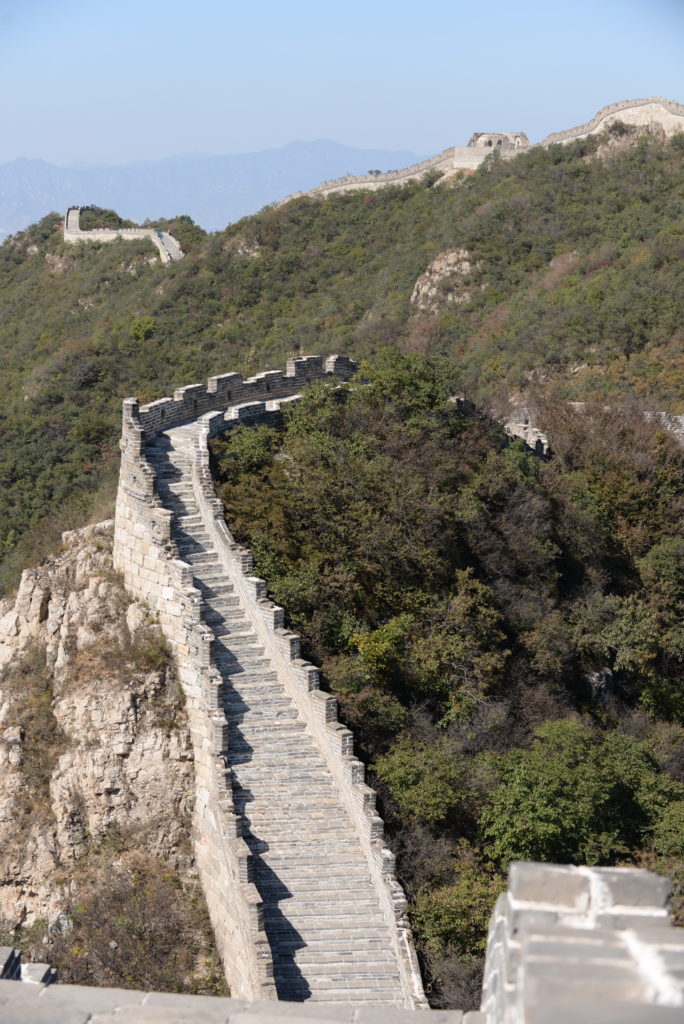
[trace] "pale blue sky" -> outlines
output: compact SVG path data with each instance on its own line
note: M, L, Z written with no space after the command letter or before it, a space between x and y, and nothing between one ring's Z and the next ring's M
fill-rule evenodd
M422 0L344 0L340 2L195 0L0 0L0 162L26 155L64 164L76 161L122 162L194 151L221 154L267 149L295 140L327 138L362 147L402 148L428 155L465 142L473 131L524 130L535 142L549 132L583 123L602 106L620 99L657 94L684 102L684 0Z

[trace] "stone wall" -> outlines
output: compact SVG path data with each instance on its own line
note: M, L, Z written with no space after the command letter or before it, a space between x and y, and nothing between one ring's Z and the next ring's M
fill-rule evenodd
M625 100L603 107L589 122L577 127L550 134L539 145L545 147L555 143L565 143L604 131L616 120L629 125L646 125L653 123L661 127L667 136L684 131L684 105L661 97L650 97L636 100Z
M181 259L184 255L177 240L167 232L160 232L155 229L133 228L105 229L95 229L83 232L80 228L80 211L87 207L69 207L66 213L64 221L64 241L71 244L76 244L83 241L92 241L104 243L114 241L120 238L125 240L142 239L149 239L159 251L161 262L168 263Z
M302 196L317 197L325 197L330 194L354 191L361 189L374 191L389 185L402 185L420 178L430 171L437 171L445 175L451 175L460 170L475 170L493 150L483 146L452 147L433 157L403 169L381 173L356 176L348 175L341 178L323 182L314 188L304 192L296 192L273 204L277 207ZM499 152L502 157L508 158L517 154L520 150L506 147Z
M466 147L452 147L433 157L403 169L384 173L355 176L350 175L331 181L326 181L308 191L295 193L274 204L275 208L300 196L325 197L331 194L360 190L375 190L393 184L400 185L418 179L430 171L438 171L448 177L460 170L475 170L489 154L496 150L503 159L510 159L531 148L524 132L512 133L474 133ZM585 125L552 134L536 145L545 147L554 143L563 143L603 131L616 119L631 125L647 125L651 123L659 125L668 136L684 130L684 106L674 101L656 97L623 101L604 107Z
M365 784L365 767L353 753L353 734L337 719L337 702L332 695L321 690L318 669L301 658L300 637L284 627L284 611L268 599L266 582L252 574L252 554L236 544L225 523L222 504L216 497L209 464L208 439L225 431L226 417L220 412L202 416L197 443L193 473L203 521L209 532L228 576L287 693L302 716L325 758L336 788L355 827L388 928L400 972L405 1005L412 1007L426 1005L419 968L413 945L405 895L395 876L395 857L384 843L384 823L376 812L376 793ZM229 423L260 422L272 415L271 403L253 403L229 410Z
M672 927L667 910L670 888L668 880L646 871L627 868L570 867L519 862L511 864L508 891L499 897L490 924L481 1008L490 1024L521 1024L525 1022L631 1022L647 1024L669 1024L684 1019L684 929Z
M317 739L357 830L390 929L403 975L407 1006L425 1003L405 913L405 898L393 875L393 858L382 842L382 822L375 812L375 795L363 782L363 765L352 756L352 736L336 719L336 700L318 689L318 670L299 659L299 638L283 629L283 612L266 600L264 582L251 576L251 555L235 546L225 528L208 471L207 436L238 422L255 422L272 416L280 401L291 399L308 383L319 380L348 379L356 365L345 357L331 356L324 363L319 356L289 360L285 371L272 371L244 381L240 374L228 374L177 390L174 396L139 408L135 398L124 401L121 470L115 521L114 563L131 594L150 603L173 650L186 700L195 761L196 787L194 829L197 864L232 993L250 999L275 999L270 948L263 929L262 903L251 878L251 858L243 839L222 754L226 748L226 719L218 701L220 678L211 661L210 634L201 622L201 593L193 586L193 568L178 558L171 536L171 512L163 508L155 490L155 473L146 460L145 445L161 429L203 415L203 429L194 469L194 486L209 530L219 541L225 566L290 694Z
M51 984L55 977L46 964L23 964L16 950L0 947L0 979L0 1008L0 1018L27 1024L66 1019L74 1024L142 1024L172 1020L178 1024L193 1024L200 1020L213 1024L273 1024L280 1019L291 1024L409 1024L425 1019L436 1024L647 1024L680 1024L684 1016L684 929L673 927L668 916L669 881L650 872L631 868L605 869L516 862L511 865L508 891L500 896L491 919L480 1012L433 1011L426 1016L392 1006L353 1007L349 1005L246 1003L239 1000Z

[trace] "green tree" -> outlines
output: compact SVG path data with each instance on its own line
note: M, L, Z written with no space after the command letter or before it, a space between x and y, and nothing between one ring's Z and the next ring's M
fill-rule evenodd
M387 785L402 814L418 822L433 823L462 820L467 816L466 804L468 800L467 777L463 762L458 760L444 740L438 744L414 741L408 733L399 737L391 749L374 763L373 768L378 778Z
M504 867L513 859L552 861L590 864L610 863L646 842L668 804L684 795L684 787L668 778L661 770L645 744L614 730L599 743L584 724L573 719L545 723L536 730L535 739L530 750L515 749L499 756L486 756L497 782L480 817L482 835L492 860Z

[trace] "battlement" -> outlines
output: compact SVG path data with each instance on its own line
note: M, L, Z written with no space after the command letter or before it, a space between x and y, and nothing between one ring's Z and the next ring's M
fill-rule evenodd
M417 1013L392 1006L255 1002L246 1006L241 1000L54 984L54 973L44 964L21 965L17 950L0 947L0 979L0 999L9 1018L31 1024L47 1020L99 1020L98 1013L124 1024L136 1024L161 1019L190 1024L200 1019L208 1024L275 1024L279 1020L295 1024L418 1024L422 1020L444 1024L618 1024L680 1024L684 1005L684 929L672 927L667 914L669 882L651 872L631 868L605 869L516 862L510 866L508 890L500 896L491 919L480 1010L463 1013L459 1009Z
M151 606L173 651L186 702L194 755L196 790L193 833L197 865L232 995L246 999L316 999L318 1004L345 1002L351 1023L366 1003L378 1003L373 1020L399 1020L407 1009L426 1007L402 891L362 764L353 754L353 735L338 721L335 697L321 690L318 669L301 658L300 637L285 627L283 610L268 599L265 581L253 575L252 552L237 544L227 527L210 472L208 441L241 425L275 424L308 383L347 381L357 365L343 356L289 359L286 368L246 378L231 372L177 389L174 395L142 406L133 397L124 402L121 470L115 521L114 561L130 591ZM481 1011L465 1017L476 1024L523 1024L561 1018L579 997L585 1001L582 1019L674 1020L684 1004L684 939L667 918L668 882L644 871L519 864L511 867L509 892L499 899L491 921Z
M517 150L524 149L529 147L529 141L525 133L521 132L516 132L512 133L477 133L473 134L467 144L468 147L480 147L492 149L510 149Z

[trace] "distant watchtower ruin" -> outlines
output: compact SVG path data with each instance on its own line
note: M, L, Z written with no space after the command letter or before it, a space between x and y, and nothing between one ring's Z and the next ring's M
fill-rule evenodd
M529 141L525 133L521 132L508 133L474 133L471 137L467 144L467 148L487 148L509 150L520 150L529 148Z

